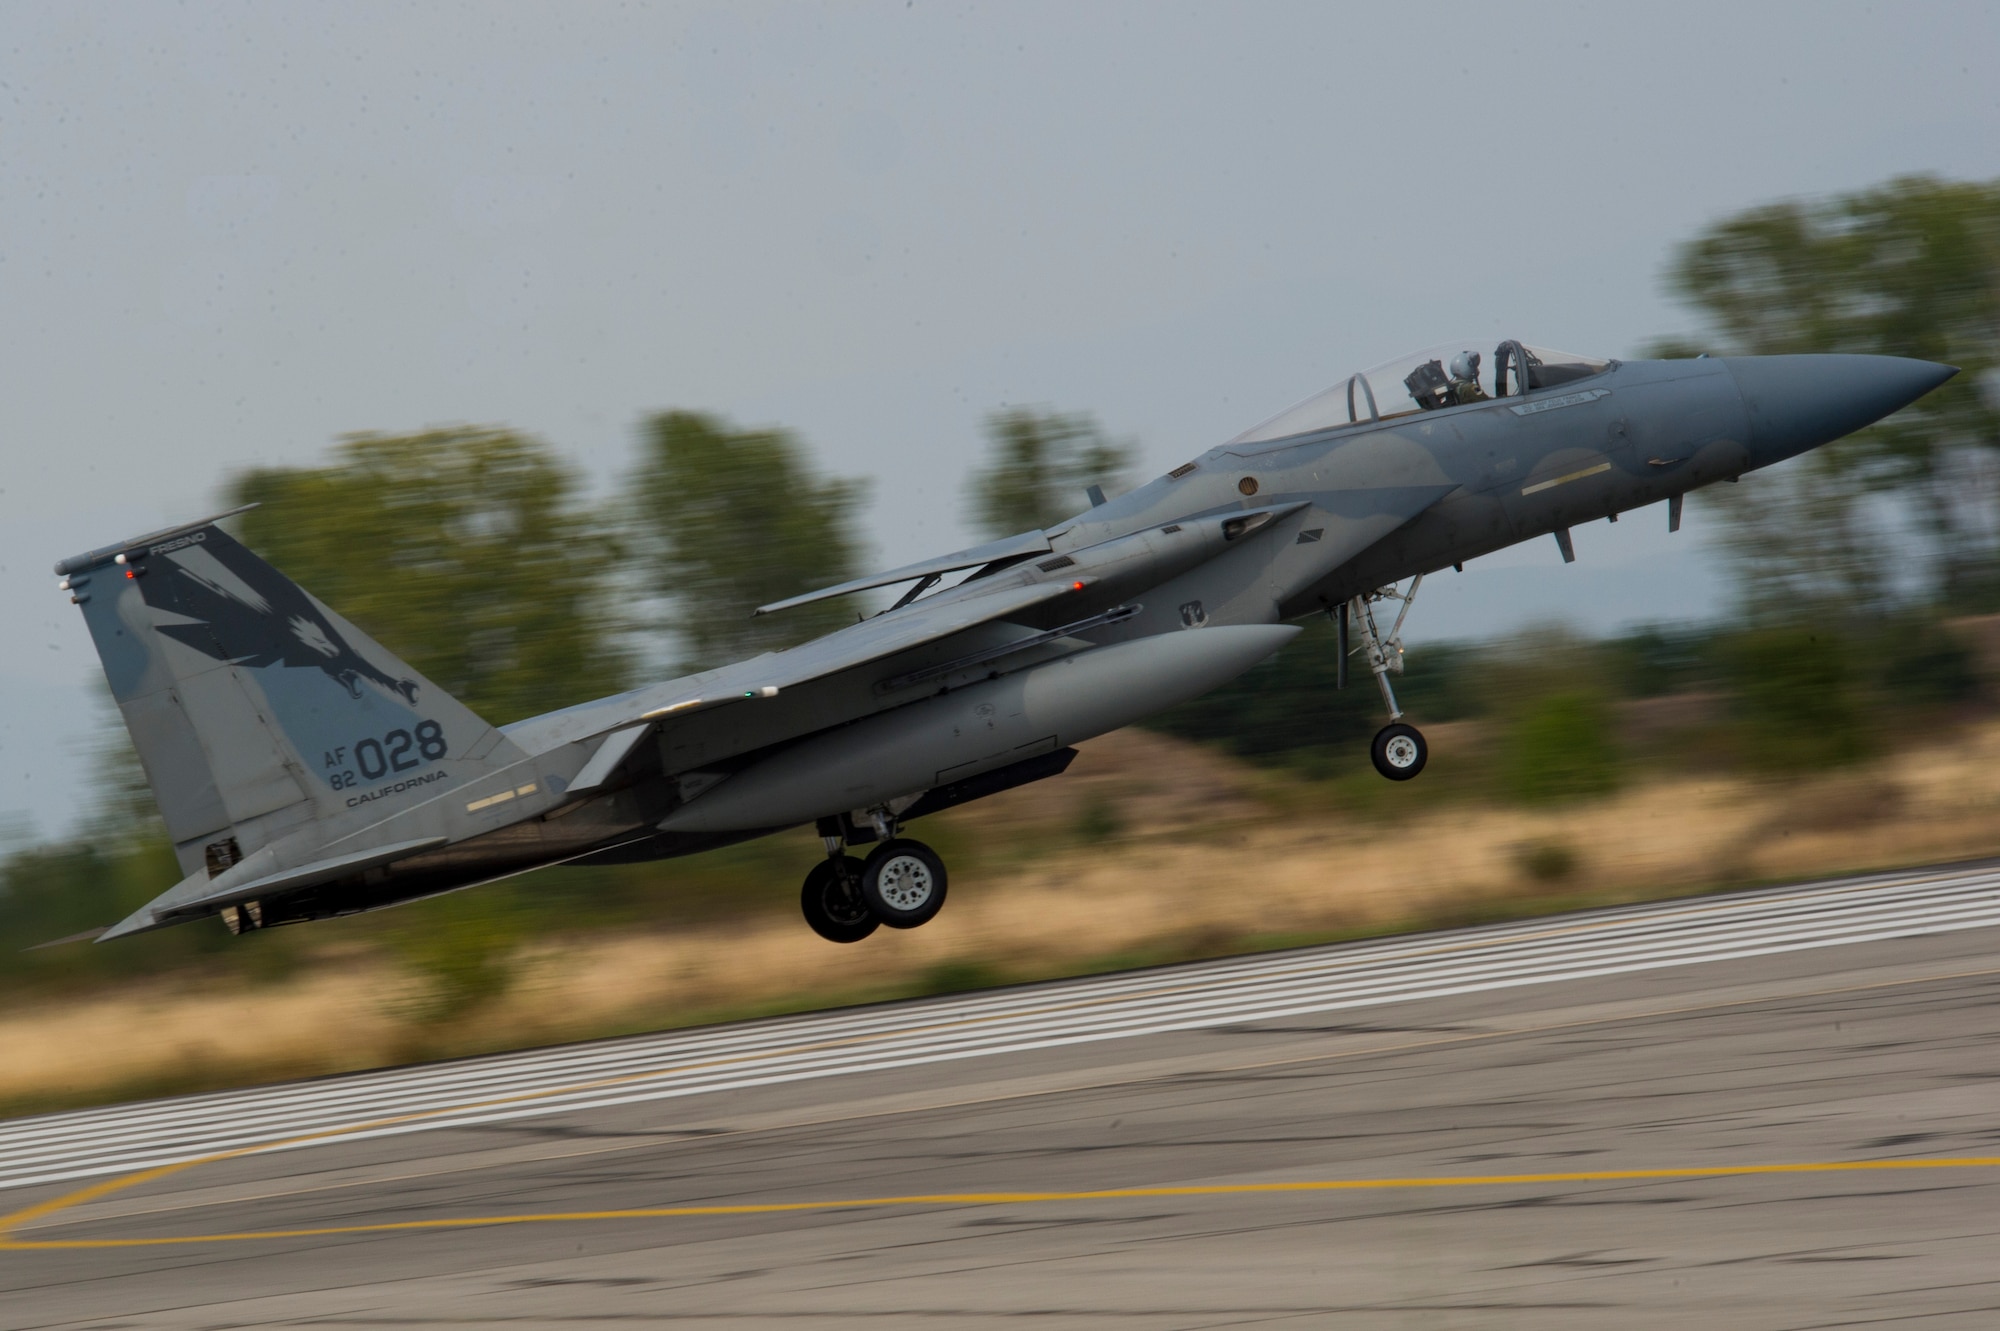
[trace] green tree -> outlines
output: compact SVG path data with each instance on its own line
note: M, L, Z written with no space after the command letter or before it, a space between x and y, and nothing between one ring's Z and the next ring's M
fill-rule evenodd
M858 576L862 550L854 515L866 492L862 480L818 477L800 441L784 430L737 430L717 416L673 410L654 416L644 426L643 459L633 484L632 535L652 574L653 585L673 602L673 625L692 667L704 668L787 646L852 621L853 608L844 601L818 603L772 616L752 618L755 607Z
M1749 766L1771 771L1807 771L1856 761L1869 755L1873 739L1866 725L1866 700L1855 674L1853 645L1840 635L1803 625L1759 629L1725 643L1723 655L1733 694L1732 709L1739 724L1740 756Z
M2000 182L1950 182L1931 177L1908 177L1852 194L1761 206L1715 224L1679 250L1668 275L1673 290L1702 313L1709 325L1708 348L1727 353L1857 352L1908 356L1957 364L1962 374L1886 422L1749 484L1719 492L1738 569L1766 609L1808 592L1815 599L1879 599L1883 534L1866 498L1886 486L1908 499L1935 546L1944 585L1958 599L1996 600L2000 529L2000 322Z
M1133 461L1133 450L1128 443L1111 440L1088 413L1069 414L1014 407L991 414L986 423L990 459L986 467L972 474L967 485L968 513L975 527L991 539L1049 527L1086 506L1085 488L1093 483L1115 488Z
M1594 692L1577 690L1549 694L1519 712L1511 721L1505 741L1505 774L1510 792L1527 802L1545 802L1607 794L1618 784L1618 754L1612 735L1610 712L1603 698Z
M1825 447L1741 485L1726 485L1706 493L1707 501L1723 516L1725 548L1732 576L1741 593L1740 614L1753 624L1787 622L1844 612L1877 618L1889 610L1898 590L1890 578L1905 562L1892 556L1900 541L1896 523L1884 504L1869 502L1878 489L1865 448Z
M576 480L545 444L504 428L465 426L404 435L358 434L343 439L330 463L321 467L256 469L234 479L231 502L260 504L242 519L245 542L308 590L370 633L489 721L499 724L601 696L625 686L626 661L606 587L617 558L612 536L599 514L575 501Z

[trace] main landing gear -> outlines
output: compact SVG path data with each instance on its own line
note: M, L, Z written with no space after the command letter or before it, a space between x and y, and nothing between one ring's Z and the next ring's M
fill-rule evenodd
M1404 592L1392 586L1352 598L1340 606L1335 617L1338 628L1338 661L1337 687L1346 687L1349 657L1355 649L1364 652L1379 687L1391 721L1377 733L1371 745L1371 758L1378 773L1393 781L1408 781L1421 773L1428 760L1428 746L1419 729L1405 723L1388 675L1404 671L1404 648L1399 634L1423 578L1419 573ZM1374 603L1395 599L1403 603L1387 636L1380 633L1374 613ZM1350 624L1358 627L1362 642L1358 649L1349 646Z
M821 937L836 943L851 943L860 941L876 931L879 921L868 907L859 889L863 862L843 853L836 853L818 864L807 874L801 893L801 907L809 926Z
M845 845L857 830L846 818L822 820L820 828L828 857L808 873L801 891L801 908L810 927L822 937L836 943L855 943L871 935L880 924L899 929L915 928L935 918L946 900L947 873L942 859L925 843L897 835L895 818L884 811L874 818L880 842L864 861L845 853Z

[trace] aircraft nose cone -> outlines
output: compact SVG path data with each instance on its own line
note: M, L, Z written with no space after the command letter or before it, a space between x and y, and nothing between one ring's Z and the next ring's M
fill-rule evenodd
M1956 367L1915 359L1879 355L1815 354L1726 358L1744 403L1751 438L1747 441L1756 466L1768 465L1856 431L1919 399L1957 373Z

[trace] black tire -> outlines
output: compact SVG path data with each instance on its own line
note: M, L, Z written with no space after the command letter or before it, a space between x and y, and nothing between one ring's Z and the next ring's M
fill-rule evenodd
M1423 736L1415 727L1401 723L1393 723L1381 729L1375 736L1371 746L1371 758L1376 769L1382 776L1394 781L1408 781L1419 775L1427 764L1428 748Z
M903 929L915 928L934 918L944 903L948 879L943 861L924 843L899 837L883 843L870 854L862 870L861 894L876 918L889 927Z
M868 907L860 887L864 865L853 857L844 855L820 861L807 875L801 893L801 908L808 924L822 939L843 944L858 942L872 934L880 922Z

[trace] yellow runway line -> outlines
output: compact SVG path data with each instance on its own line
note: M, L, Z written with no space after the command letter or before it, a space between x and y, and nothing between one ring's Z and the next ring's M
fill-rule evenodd
M204 1155L111 1179L0 1218L0 1248L15 1246L10 1235L23 1226L53 1214L135 1186L190 1169L258 1153L325 1141L482 1108L494 1108L662 1079L680 1074L881 1042L917 1034L936 1033L1012 1020L1111 1005L1136 998L1157 998L1195 991L1203 985L1200 979L1151 985L1128 993L1053 1001L1039 1006L979 1016L964 1017L699 1060L451 1105L434 1109L384 1117ZM1547 928L1508 939L1539 939L1609 927L1616 921L1591 921ZM1480 948L1492 940L1465 940L1416 949L1410 955L1433 955ZM1709 905L1667 913L1667 918L1705 913L1730 907Z
M1635 1182L1689 1179L1953 1169L2000 1169L2000 1157L1955 1157L1906 1160L1805 1162L1670 1168L1275 1182L1064 1191L938 1193L864 1198L461 1217L181 1236L56 1240L29 1240L12 1237L12 1229L29 1214L12 1217L0 1235L0 1250L105 1249L244 1242L466 1228L624 1220L743 1216L917 1206L986 1206L1369 1191L1404 1189Z

